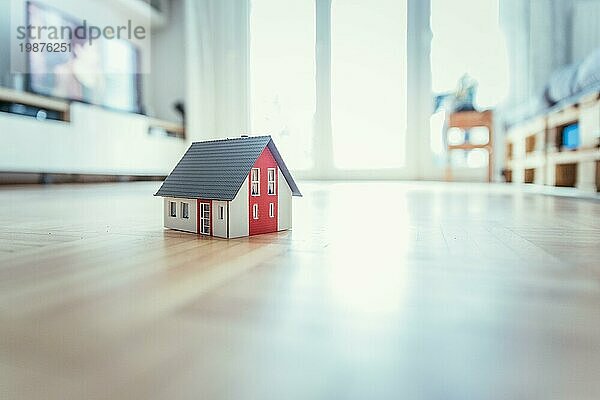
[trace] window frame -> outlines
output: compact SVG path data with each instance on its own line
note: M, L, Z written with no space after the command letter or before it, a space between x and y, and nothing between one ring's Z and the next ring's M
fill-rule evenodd
M201 234L206 235L211 235L212 226L211 215L211 204L206 202L200 202L200 216L199 221L200 225L199 230Z
M259 219L259 207L257 203L256 202L253 206L252 211L254 221Z
M189 219L189 209L190 211L189 203L185 202L181 202L181 218L184 219Z
M219 206L219 210L218 217L219 220L224 220L224 206Z
M276 168L268 168L267 171L268 185L267 190L267 194L269 195L273 195L273 196L277 194L277 190L276 185L277 175ZM271 181L271 178L270 173L273 172L273 178ZM272 183L273 190L271 193L271 185Z
M260 168L252 168L250 174L250 190L251 196L257 197L260 196ZM255 180L253 174L254 171L258 172L257 173L257 179ZM253 190L255 183L257 190L255 195Z
M269 203L269 214L270 218L274 218L275 214L274 209L275 211L274 204L275 203Z
M172 218L177 218L177 202L175 201L169 201L169 216Z

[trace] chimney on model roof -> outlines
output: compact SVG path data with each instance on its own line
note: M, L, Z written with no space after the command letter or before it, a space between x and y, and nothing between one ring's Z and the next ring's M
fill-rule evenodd
M243 134L242 133L241 138L247 138L250 136L246 134Z

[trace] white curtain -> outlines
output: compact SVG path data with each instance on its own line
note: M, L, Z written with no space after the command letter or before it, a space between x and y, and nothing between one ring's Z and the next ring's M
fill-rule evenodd
M599 9L597 2L584 0L538 0L534 1L512 0L501 0L500 5L500 23L507 38L510 69L510 93L506 106L521 105L533 96L539 96L545 85L554 71L562 66L580 60L586 51L581 48L584 38L590 40L584 46L589 51L594 47L594 43L600 43L597 36L593 35L598 24L596 16Z
M247 132L249 128L248 34L248 17L249 13L248 0L185 0L186 24L186 77L180 77L186 80L186 126L188 140L193 141L214 138L238 136Z
M184 0L186 17L186 94L187 136L192 141L221 137L229 137L246 133L250 128L250 83L249 40L251 33L249 21L251 0ZM429 28L429 0L408 0L406 72L408 76L406 91L408 96L405 146L406 158L403 168L354 170L350 171L337 169L333 164L330 88L331 81L330 70L329 14L330 0L299 0L304 1L315 1L317 20L315 26L317 33L315 51L316 69L315 80L317 96L314 134L311 147L312 169L296 173L298 177L323 179L382 178L389 179L418 177L423 170L421 163L428 151L428 118L431 105L429 67L429 43L431 39ZM349 37L347 43L352 44L353 37ZM328 39L319 42L319 37Z

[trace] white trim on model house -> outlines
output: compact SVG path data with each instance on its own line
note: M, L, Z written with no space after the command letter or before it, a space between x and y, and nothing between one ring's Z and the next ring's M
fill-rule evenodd
M276 195L276 176L277 176L276 172L276 168L269 168L267 169L268 175L268 189L267 194L270 195Z
M201 202L200 205L200 233L205 235L209 235L211 229L210 224L211 220L210 215L210 203Z
M260 169L258 168L252 168L251 171L251 195L254 196L260 196Z
M188 219L189 219L189 214L190 204L186 202L182 202L180 203L181 209L181 218Z

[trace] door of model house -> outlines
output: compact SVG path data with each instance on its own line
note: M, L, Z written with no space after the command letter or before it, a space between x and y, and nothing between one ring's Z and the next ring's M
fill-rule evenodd
M210 213L211 215L210 208L210 203L200 203L200 224L199 228L200 233L206 235L210 235Z

